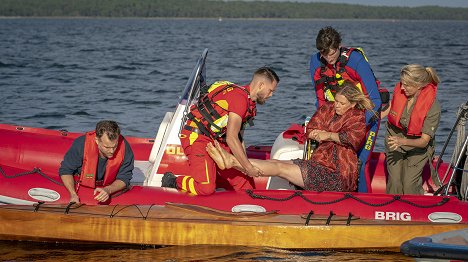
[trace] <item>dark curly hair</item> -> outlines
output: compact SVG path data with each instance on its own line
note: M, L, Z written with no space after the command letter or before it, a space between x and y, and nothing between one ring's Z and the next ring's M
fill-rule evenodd
M329 50L332 49L338 49L340 45L342 40L339 32L334 29L333 27L329 26L322 28L319 32L316 39L316 47L319 51L325 55L328 54Z
M113 141L113 140L117 139L120 135L120 129L117 123L117 122L109 120L105 120L98 122L96 125L96 137L100 138L105 134L103 133L107 133L108 138Z

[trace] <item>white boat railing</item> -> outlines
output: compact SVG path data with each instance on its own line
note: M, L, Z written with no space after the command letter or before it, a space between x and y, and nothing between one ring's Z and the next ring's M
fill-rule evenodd
M206 74L205 65L208 52L208 49L205 49L197 61L197 63L185 87L174 112L167 112L159 127L149 159L151 163L146 180L144 184L150 186L160 186L162 174L158 174L159 167L164 156L168 145L180 145L179 135L184 124L191 105L192 105L197 98L200 92L200 88L206 85Z
M183 126L187 119L187 115L189 111L192 104L194 104L194 100L198 99L199 94L202 87L206 86L206 60L208 53L207 47L203 52L199 59L198 58L197 64L192 73L184 89L183 94L178 104L184 104L185 108L183 112L182 124L180 125L179 134L182 130Z

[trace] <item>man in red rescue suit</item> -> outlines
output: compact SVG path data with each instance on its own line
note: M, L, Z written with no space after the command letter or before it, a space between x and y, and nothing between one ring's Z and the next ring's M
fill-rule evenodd
M228 190L252 189L254 187L253 178L262 174L262 171L252 165L248 159L242 140L242 132L246 124L251 124L256 114L256 104L264 104L266 100L270 98L276 89L279 79L276 73L269 67L263 67L256 70L249 85L245 86L240 86L227 81L216 82L210 86L206 94L201 97L197 104L192 105L188 118L180 135L181 144L188 159L190 167L187 174L176 176L169 172L165 173L162 179L162 186L175 188L197 195L208 195L213 193L217 187L222 187ZM235 169L219 170L216 164L206 152L206 145L215 140L219 141L222 147L236 157L247 172L243 173Z
M366 58L360 49L341 47L341 35L333 27L325 27L320 30L316 39L316 48L320 51L311 57L310 66L310 72L317 99L317 108L329 101L334 101L334 96L337 90L344 81L350 81L356 85L375 105L374 112L380 112L382 101L379 91L379 84ZM372 151L375 143L380 123L380 119L375 117L373 112L368 111L366 114L366 124L367 130L366 140L361 150L357 153L362 164L359 174L358 192L370 192L370 178L367 166Z
M134 157L132 149L124 137L120 135L120 129L118 125L115 121L104 120L97 123L95 131L87 132L86 134L75 139L72 145L65 155L63 160L59 169L59 174L70 195L70 203L80 204L81 187L91 188L94 189L94 199L100 202L106 202L112 194L129 186L134 166ZM79 179L76 184L73 176L79 173Z

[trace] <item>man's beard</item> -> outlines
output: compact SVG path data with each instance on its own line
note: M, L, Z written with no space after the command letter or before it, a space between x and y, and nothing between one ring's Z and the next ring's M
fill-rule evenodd
M257 99L256 103L260 105L261 105L265 104L266 100L265 98L261 97L257 98Z

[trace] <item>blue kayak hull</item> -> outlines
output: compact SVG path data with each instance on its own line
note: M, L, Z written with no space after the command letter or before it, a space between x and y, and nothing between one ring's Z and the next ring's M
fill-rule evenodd
M400 248L400 251L406 255L414 257L437 258L445 259L468 260L468 227L467 229L452 231L425 237L417 237L403 243Z

